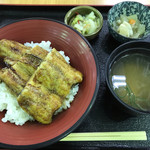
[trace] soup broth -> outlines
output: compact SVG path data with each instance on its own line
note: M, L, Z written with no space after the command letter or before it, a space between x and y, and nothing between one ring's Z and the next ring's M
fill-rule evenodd
M135 108L138 109L146 111L150 111L150 58L148 55L144 55L140 53L133 54L127 55L121 57L121 58L114 62L114 63L112 66L110 73L110 80L114 89L114 90L117 95L122 101Z

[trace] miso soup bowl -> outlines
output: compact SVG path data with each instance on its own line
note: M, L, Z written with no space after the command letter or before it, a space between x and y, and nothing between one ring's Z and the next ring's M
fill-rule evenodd
M137 53L141 53L150 56L150 51L149 46L150 48L150 44L149 42L139 41L131 41L126 43L125 43L116 48L110 55L107 61L106 66L105 75L106 73L106 82L109 90L112 97L111 96L110 100L113 100L114 104L118 106L121 110L131 115L135 116L143 114L150 114L150 112L148 111L144 111L136 109L130 106L121 100L115 92L113 86L110 76L111 70L114 63L115 62L122 57L126 55L130 55L132 52L132 54Z

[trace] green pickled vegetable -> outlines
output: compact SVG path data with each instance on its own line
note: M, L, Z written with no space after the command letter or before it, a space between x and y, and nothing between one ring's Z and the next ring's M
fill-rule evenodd
M79 14L77 14L71 23L71 26L82 34L84 35L88 35L94 32L95 32L98 27L100 23L100 19L99 18L95 16L94 12L92 10L92 12L85 16L83 16Z

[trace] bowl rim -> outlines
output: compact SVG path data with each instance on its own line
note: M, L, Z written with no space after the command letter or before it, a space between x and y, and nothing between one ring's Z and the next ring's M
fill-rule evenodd
M137 45L138 46L134 48L142 48L144 47L139 47L138 44L149 44L150 46L150 42L144 41L140 40L142 41L130 41L122 44L113 50L107 60L106 65L105 73L106 77L105 77L107 85L111 93L115 99L116 102L116 100L120 103L125 107L132 112L136 113L137 114L150 114L150 111L145 111L136 109L131 106L130 106L124 102L117 96L112 87L110 81L109 76L109 72L111 71L109 71L112 65L117 58L119 56L123 53L127 51L131 51L133 48L128 47L127 49L126 46L129 46L133 44ZM120 51L121 48L124 48L124 50Z
M135 1L124 1L117 3L109 9L108 13L107 22L108 25L110 29L114 32L119 36L122 38L124 38L124 39L129 41L130 40L142 40L146 38L150 35L150 31L146 36L139 37L141 38L136 38L126 37L120 34L112 28L112 27L110 23L109 16L110 16L110 12L114 7L115 6L128 2L128 3L132 3L139 4L144 7L148 10L150 11L148 7L148 6L145 5L139 2Z
M16 148L22 149L35 148L40 148L48 146L57 142L68 135L69 134L79 126L91 110L96 100L97 95L99 90L100 82L100 70L99 66L98 59L95 52L93 48L86 38L81 34L70 26L60 21L53 19L41 17L31 17L29 18L17 19L13 21L9 21L6 23L0 26L0 30L8 25L9 25L23 21L25 21L32 20L30 21L39 20L45 20L55 22L65 26L69 28L79 35L86 43L90 49L95 61L96 71L97 71L96 74L97 79L96 81L95 90L92 98L89 105L88 106L86 110L82 116L80 117L76 123L64 132L58 136L54 138L47 141L35 144L27 145L13 145L2 143L0 143L0 146L4 148L11 148L9 149Z
M65 15L64 19L64 23L68 25L69 25L67 21L67 17L70 16L71 12L77 9L84 9L82 8L87 9L94 10L94 14L96 12L100 17L101 24L100 25L95 32L92 33L87 35L82 35L87 38L94 35L99 32L100 32L101 28L102 30L103 24L103 16L99 10L92 6L78 6L71 8Z

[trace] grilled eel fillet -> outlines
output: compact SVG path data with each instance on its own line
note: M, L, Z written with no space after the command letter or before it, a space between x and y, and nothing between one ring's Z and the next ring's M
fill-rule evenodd
M38 121L44 124L47 124L51 122L53 113L60 107L64 98L69 92L72 85L82 81L82 74L74 69L66 63L64 59L55 49L47 56L48 52L38 46L31 49L17 42L12 41L4 39L0 41L0 56L4 58L5 63L7 64L8 68L4 68L0 70L0 79L6 83L14 92L18 97L18 101L21 107L31 115ZM40 62L42 62L45 57L45 59L43 63Z
M3 40L0 40L0 57L8 57L14 60L20 60L20 57L24 55L25 54L31 54L41 59L44 59L48 53L47 51L42 48L38 46L36 46L33 48L25 46L22 44L18 42L10 40L5 39L1 39Z
M53 114L61 105L63 100L69 93L72 86L73 85L82 81L83 78L81 73L72 67L68 64L66 62L56 49L53 49L51 53L49 53L31 77L27 83L25 87L17 99L20 106L28 113L41 123L46 124L47 124L51 123Z
M31 49L30 47L27 47L22 44L18 42L4 39L0 40L0 57L8 57L13 59L14 60L19 60L21 56Z
M3 82L5 82L6 86L7 84L9 88L14 92L15 92L16 95L19 95L20 91L22 91L24 86L25 86L25 84L13 71L9 68L2 68L4 69L0 70L0 77Z
M7 69L7 67L0 70L0 79L7 84L7 85L17 96L20 94L26 83L45 57L48 53L47 51L42 48L38 46L33 47L35 48L30 48L23 45L22 44L15 41L14 41L3 39L4 40L0 40L0 57L4 57L4 61L8 67Z

